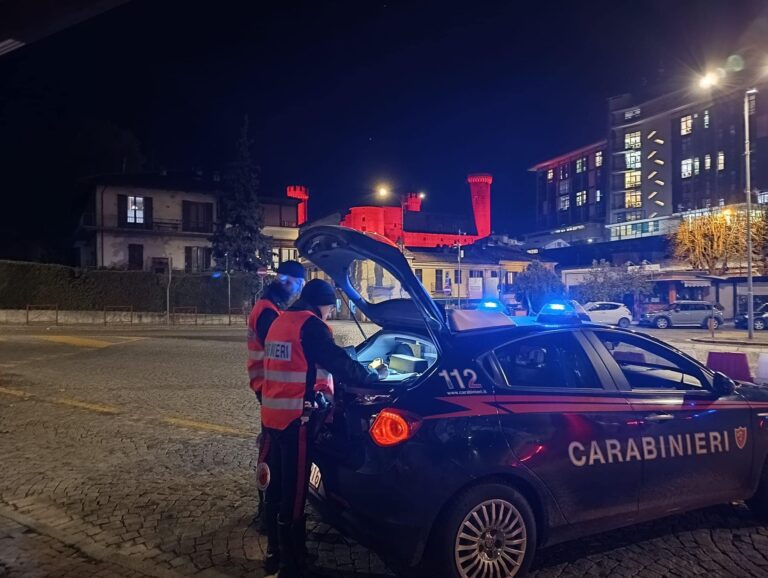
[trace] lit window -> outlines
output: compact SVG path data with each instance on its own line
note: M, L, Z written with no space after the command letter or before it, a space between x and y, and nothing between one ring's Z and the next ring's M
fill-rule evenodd
M642 201L641 192L638 190L634 190L632 191L627 191L625 194L625 208L638 208L642 207Z
M699 157L695 157L693 160L693 169L694 175L699 175L700 171L700 161Z
M136 196L128 196L127 205L127 223L140 224L144 224L144 198Z
M639 150L635 151L625 152L626 168L631 169L639 169L641 166L641 152Z
M559 168L559 178L560 180L567 179L568 177L568 166L566 165L561 165Z
M634 132L625 134L625 149L637 149L641 148L641 133L638 131Z
M690 158L681 160L681 178L690 178L692 175L693 163L693 159Z
M576 173L582 173L585 169L585 165L584 160L583 158L580 158L576 160Z
M710 124L710 117L709 110L705 110L704 113L703 118L703 122L704 128L709 128Z
M564 195L559 197L559 210L564 211L568 210L570 206L570 198L568 195Z
M548 169L547 174L547 181L552 181L554 177L554 170L552 169Z
M680 127L681 135L686 135L691 134L693 126L693 118L691 115L687 115L680 118Z
M600 168L603 164L603 152L598 150L595 154L595 166Z
M587 200L587 194L586 190L581 190L583 191L578 191L576 194L576 205L579 206L586 204Z
M711 169L711 155L707 153L704 157L704 170L708 170L707 171Z
M717 161L717 170L722 172L725 168L725 155L724 151L720 151L718 152Z
M567 194L570 192L569 185L569 181L567 180L561 180L558 185L558 191L560 195Z
M768 191L762 191L764 192L759 192L757 195L757 202L760 204L767 204L768 202Z
M601 202L602 198L602 193L600 189L597 189L595 193L595 201L597 202Z
M756 110L756 95L754 92L747 95L748 99L748 111L749 115L754 115Z
M641 171L629 171L625 173L625 189L627 189L640 186L641 182Z

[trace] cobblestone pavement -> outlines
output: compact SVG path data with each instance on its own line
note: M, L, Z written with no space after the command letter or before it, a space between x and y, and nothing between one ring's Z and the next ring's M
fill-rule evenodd
M116 330L5 331L0 338L0 576L151 576L169 578L194 575L206 578L260 576L265 542L249 526L255 508L253 477L255 436L259 429L258 409L245 385L241 333L234 331L131 332ZM533 577L613 576L768 576L768 533L743 506L720 506L550 548L539 553ZM374 578L391 574L372 552L345 538L310 514L310 549L327 575ZM344 326L335 333L344 342L355 341L357 328Z

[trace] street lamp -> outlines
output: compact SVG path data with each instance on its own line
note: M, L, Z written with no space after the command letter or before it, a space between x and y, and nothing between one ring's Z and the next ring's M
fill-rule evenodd
M756 88L750 88L744 92L744 145L745 167L745 189L747 210L746 211L747 245L747 314L748 318L747 327L749 340L754 339L754 314L753 291L753 262L752 249L751 210L751 161L749 115L749 105L750 97L758 92ZM704 89L712 88L719 83L721 75L714 72L708 72L699 79L699 86Z

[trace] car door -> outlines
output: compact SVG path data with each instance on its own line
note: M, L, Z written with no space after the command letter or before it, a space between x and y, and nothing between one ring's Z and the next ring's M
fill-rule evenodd
M633 519L637 511L641 467L639 462L621 462L613 457L631 434L632 426L626 422L631 409L622 392L618 391L597 354L578 329L562 329L521 338L495 349L493 353L498 370L495 393L502 430L518 462L539 478L552 494L567 521L573 524L618 516L625 520Z
M690 325L692 322L692 309L693 305L684 303L676 305L672 312L671 311L672 324L677 326L686 325Z
M625 391L635 416L634 449L626 455L643 464L642 483L640 491L640 511L668 512L743 497L748 490L751 467L751 425L749 405L738 393L719 398L712 390L711 374L694 360L656 340L632 333L607 329L597 329L587 332L619 387Z
M597 304L592 304L591 308L587 311L591 321L598 323L607 323L606 319L608 311L606 309L607 304L603 303L595 303Z

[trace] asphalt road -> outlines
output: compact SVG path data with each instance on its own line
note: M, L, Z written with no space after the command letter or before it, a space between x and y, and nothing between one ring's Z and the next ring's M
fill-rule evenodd
M253 480L255 437L260 429L258 409L245 383L243 329L169 329L32 327L0 329L0 576L89 577L260 576L265 543L249 526L255 507ZM539 553L533 576L768 576L768 528L759 524L742 505L717 507L553 547ZM310 550L317 554L319 566L330 576L357 576L370 578L391 574L374 554L335 532L310 514ZM351 323L335 327L336 338L347 344L360 338ZM701 332L670 330L678 335Z

